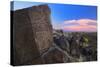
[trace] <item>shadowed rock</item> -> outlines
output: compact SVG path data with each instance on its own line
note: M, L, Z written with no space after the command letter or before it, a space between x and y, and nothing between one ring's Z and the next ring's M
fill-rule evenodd
M50 22L50 7L49 9L48 5L38 5L40 6L35 6L27 8L14 11L11 11L11 15L13 20L11 22L13 25L13 43L11 47L13 47L10 49L14 52L12 52L12 56L10 57L13 57L11 64L14 65L20 65L35 64L39 64L43 63L41 58L40 55L41 54L43 49L46 49L50 47L53 42L51 41L53 41L52 30L52 26Z

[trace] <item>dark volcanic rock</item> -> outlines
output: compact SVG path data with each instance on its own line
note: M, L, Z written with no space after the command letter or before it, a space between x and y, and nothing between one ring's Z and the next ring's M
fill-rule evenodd
M49 64L54 63L52 64L57 63L63 63L64 61L64 54L60 51L57 49L55 48L53 49L47 53L44 57L44 61L45 59L44 63Z
M45 49L46 49L50 47L53 42L52 43L53 39L52 30L52 26L50 22L50 7L49 9L48 5L42 5L38 6L35 6L27 8L14 11L11 11L11 15L13 20L11 22L13 25L13 44L10 46L12 46L11 51L12 49L12 56L10 57L13 57L12 60L11 64L14 65L19 65L34 64L41 64L42 62L42 58L41 60L40 54L44 48Z

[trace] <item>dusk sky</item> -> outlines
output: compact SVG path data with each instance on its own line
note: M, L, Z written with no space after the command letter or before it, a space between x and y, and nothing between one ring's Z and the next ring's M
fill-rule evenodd
M65 31L80 32L96 32L97 30L97 7L95 6L88 6L84 5L86 6L78 5L60 4L47 3L51 10L51 18L52 24L54 29L63 29ZM25 8L30 7L35 5L46 4L44 3L30 2L15 1L14 2L14 10L22 9Z

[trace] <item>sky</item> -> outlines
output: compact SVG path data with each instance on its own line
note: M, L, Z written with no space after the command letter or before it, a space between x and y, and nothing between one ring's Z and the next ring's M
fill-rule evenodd
M51 12L51 22L53 26L54 29L61 29L65 31L76 32L96 32L97 30L97 7L95 6L78 5L64 4L60 4L48 3L49 8L50 6ZM30 7L33 6L42 4L46 4L42 2L43 3L39 2L26 2L18 1L14 1L14 5L13 10L17 10Z

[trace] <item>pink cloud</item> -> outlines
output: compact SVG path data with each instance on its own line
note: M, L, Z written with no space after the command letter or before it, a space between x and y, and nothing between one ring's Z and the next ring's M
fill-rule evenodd
M63 28L64 30L73 31L77 31L90 32L96 32L97 30L97 21L96 20L88 19L81 19L77 20L72 20L64 21L64 25Z

